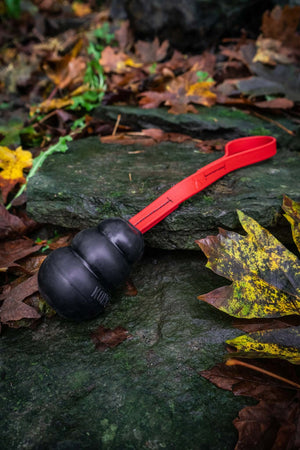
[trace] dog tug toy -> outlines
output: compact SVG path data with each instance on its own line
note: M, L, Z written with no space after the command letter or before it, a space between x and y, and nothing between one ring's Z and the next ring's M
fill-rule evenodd
M225 148L225 155L202 168L172 187L144 209L127 221L121 218L113 218L104 220L96 227L83 230L76 235L69 247L60 248L50 253L41 266L38 276L39 288L40 292L50 306L62 317L79 321L93 318L102 312L109 301L111 292L127 278L133 264L141 258L144 248L143 234L154 226L172 212L183 202L205 188L231 171L262 161L271 157L276 153L276 139L268 136L255 136L238 139L228 142Z

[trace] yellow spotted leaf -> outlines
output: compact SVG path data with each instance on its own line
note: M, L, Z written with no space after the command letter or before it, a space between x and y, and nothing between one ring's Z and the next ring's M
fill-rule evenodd
M236 348L237 353L229 353L230 358L235 357L258 358L277 358L284 359L294 364L300 364L300 327L293 327L271 330L260 331L237 337L231 340L226 341L227 344Z
M273 318L300 313L300 260L290 251L283 246L276 238L253 219L238 211L240 221L247 235L243 236L237 233L223 230L216 236L210 236L197 242L208 258L207 267L220 275L234 282L230 285L221 287L198 298L235 317L248 319L253 318Z
M284 217L288 220L291 225L292 231L293 239L300 253L300 203L294 201L288 197L284 195L283 203L282 207L285 213Z
M11 150L8 148L0 145L0 169L2 169L0 173L0 187L2 194L3 201L6 202L8 194L14 187L18 183L22 184L26 181L23 174L23 169L32 167L32 156L31 152L22 150L22 147L18 147L16 150Z

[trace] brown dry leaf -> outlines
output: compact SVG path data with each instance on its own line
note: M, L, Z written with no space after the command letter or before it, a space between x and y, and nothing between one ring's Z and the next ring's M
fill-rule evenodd
M253 63L258 62L269 65L274 66L278 63L283 64L290 64L295 62L295 58L292 53L288 48L283 46L281 42L277 40L269 38L263 38L261 35L256 42L257 50L256 54L253 59Z
M67 246L69 246L74 236L74 233L70 233L67 235L58 237L58 238L53 240L49 245L49 247L51 250L55 250L55 249Z
M276 5L272 11L266 11L263 16L262 25L261 29L264 37L273 39L278 40L288 47L292 47L299 50L300 44L300 37L297 31L298 26L300 19L300 6L292 6L286 5L282 8Z
M131 279L130 279L125 282L125 286L124 295L132 297L137 295L138 293L137 289L136 287Z
M108 73L113 72L121 74L130 71L134 68L139 68L143 66L143 64L136 61L130 57L122 51L116 48L112 48L111 46L106 46L102 52L99 62L104 69L104 72Z
M233 323L232 322L233 327L237 328L242 331L246 333L252 333L258 331L262 331L270 329L286 328L292 326L300 326L300 316L288 316L280 319L235 319Z
M130 23L129 20L124 20L121 24L119 28L115 31L115 37L118 42L119 46L119 48L123 51L125 51L131 47L132 47L134 40L133 33L130 27Z
M286 449L299 449L299 430L300 424L299 395L298 391L293 389L282 381L276 380L264 374L238 366L228 366L220 364L211 369L199 373L220 388L232 391L235 395L250 396L260 401L257 405L244 408L239 413L239 417L233 421L239 433L239 439L234 450L242 450L256 448L277 450ZM252 361L255 365L299 384L299 380L294 369L290 364L274 360L258 364L257 361Z
M264 109L290 109L294 106L294 102L286 98L280 97L271 100L258 102L254 102L254 106Z
M202 141L180 133L168 132L164 132L163 130L156 128L150 128L148 129L144 129L140 132L132 132L116 134L117 135L101 136L100 139L101 143L115 143L127 145L131 145L136 144L146 146L150 146L162 142L167 141L171 142L180 143L188 141L193 141L199 146L201 145Z
M224 151L225 146L227 142L226 140L222 139L213 139L209 140L199 140L197 146L201 152L208 153L210 153L216 151Z
M86 67L86 63L84 58L78 55L81 49L83 44L83 40L78 40L70 53L64 56L59 56L55 54L47 59L43 65L43 68L48 77L50 78L59 89L65 89L68 85L71 89L81 83L82 85Z
M238 417L233 422L239 434L239 440L234 450L243 450L253 448L259 448L276 450L289 449L300 449L300 409L299 405L300 399L300 394L296 393L293 398L283 402L268 403L262 400L255 406L247 407L241 410Z
M205 106L211 106L216 103L216 95L210 90L215 83L212 81L197 81L198 66L196 64L192 69L184 74L179 76L172 80L167 84L165 92L147 91L141 94L142 98L139 103L141 107L148 109L157 107L162 103L170 107L168 112L174 114L183 114L188 112L197 113L197 109L191 104L199 104Z
M42 247L40 244L36 245L31 239L16 239L18 240L0 242L0 272L5 272L8 268L15 267L20 267L20 265L15 262L29 255L38 251Z
M144 64L149 64L162 61L166 57L169 47L169 43L166 39L161 45L157 36L152 42L139 41L135 44L135 48L136 54L139 58Z
M19 321L23 319L38 319L41 317L39 313L35 309L23 302L26 298L38 291L37 273L32 276L6 293L3 304L0 309L0 319L2 323L10 325L11 322Z
M223 55L228 57L229 59L229 61L235 60L240 62L248 68L249 62L245 57L243 52L241 48L229 48L224 46L220 46L220 53Z
M130 336L127 330L120 326L119 326L114 329L105 328L102 324L100 327L91 334L92 341L94 342L96 349L100 351L104 351L109 348L113 348L120 344L125 340L130 337Z
M0 204L0 240L24 235L28 230L32 230L37 224L25 214L20 217L10 213L4 206Z

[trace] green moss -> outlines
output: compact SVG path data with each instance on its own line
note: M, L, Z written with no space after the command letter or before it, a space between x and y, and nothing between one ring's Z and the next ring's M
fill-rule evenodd
M269 130L265 128L262 126L258 127L256 127L250 130L249 129L249 134L252 135L272 135L273 133Z

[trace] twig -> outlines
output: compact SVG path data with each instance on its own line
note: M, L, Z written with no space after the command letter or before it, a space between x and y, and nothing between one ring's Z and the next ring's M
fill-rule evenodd
M117 118L112 134L112 136L115 136L120 122L121 117L120 113L117 117Z
M289 384L299 389L300 389L300 385L295 382L292 381L274 373L248 363L231 358L232 359L227 360L225 364L228 366L240 365L240 366L248 368L262 373L272 377Z
M277 126L282 129L287 133L290 135L294 136L295 134L294 132L290 130L280 123L259 113L255 111L251 111L251 113L258 117L271 123Z

